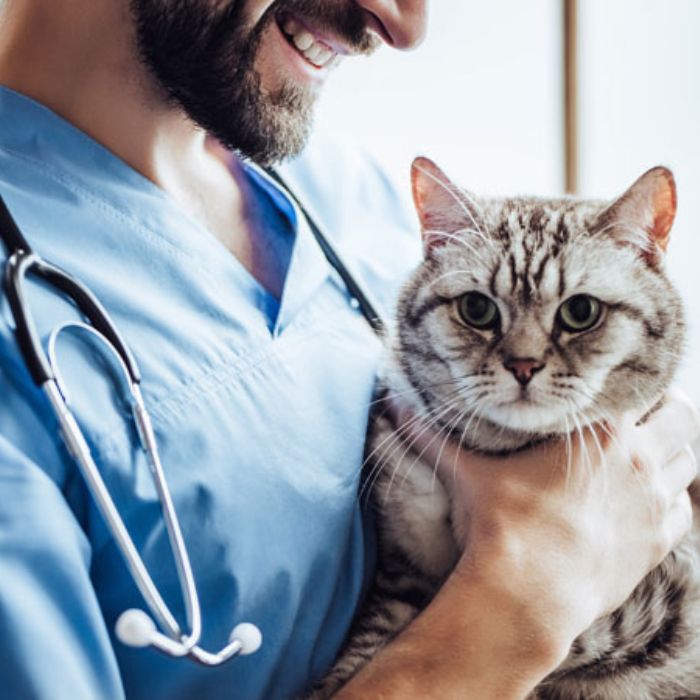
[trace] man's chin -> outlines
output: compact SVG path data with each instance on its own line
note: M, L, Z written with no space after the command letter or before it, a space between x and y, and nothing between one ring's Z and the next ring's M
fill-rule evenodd
M272 13L261 19L253 29L246 29L241 14L244 5L230 0L214 11L211 0L183 0L177 3L163 3L159 0L129 0L137 32L137 46L140 58L167 102L216 139L226 148L263 165L279 163L300 153L308 139L318 90L281 70L269 70L259 57L265 55L268 38L279 32Z
M272 102L261 103L233 113L243 115L241 119L220 121L219 128L210 119L210 132L229 149L263 166L278 164L300 154L307 143L313 124L313 104L296 104L290 105L288 101L278 99Z

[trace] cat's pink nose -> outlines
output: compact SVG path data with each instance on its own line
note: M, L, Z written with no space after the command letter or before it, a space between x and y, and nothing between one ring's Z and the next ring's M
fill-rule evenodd
M523 386L527 385L535 374L544 368L545 363L533 358L508 358L504 360L504 367L508 370L512 372L518 382Z

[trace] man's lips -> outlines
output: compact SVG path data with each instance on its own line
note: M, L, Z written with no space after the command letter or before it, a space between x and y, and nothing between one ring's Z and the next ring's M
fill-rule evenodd
M338 56L347 55L354 53L350 47L336 36L332 35L326 31L322 31L317 28L308 20L289 13L283 13L277 18L278 26L289 42L305 60L317 68L325 68L335 63Z

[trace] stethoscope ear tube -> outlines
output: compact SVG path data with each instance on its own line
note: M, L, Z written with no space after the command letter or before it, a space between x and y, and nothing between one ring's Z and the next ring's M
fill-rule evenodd
M265 168L264 171L285 191L288 196L297 206L307 222L312 233L328 262L345 284L355 308L358 308L376 335L381 338L386 335L386 324L378 310L378 306L371 297L368 291L361 286L357 278L342 260L340 256L315 220L304 205L289 187L284 179L275 168Z
M44 351L24 294L25 280L30 274L42 279L62 292L100 333L112 344L126 366L132 382L139 384L141 377L137 363L105 309L91 291L66 271L44 260L30 248L0 195L0 236L4 242L9 255L4 272L4 285L15 324L18 343L23 357L34 382L38 387L55 378L52 369Z
M0 195L0 238L4 243L7 249L8 256L15 252L23 251L29 255L32 251L27 241L24 237L7 207L2 195Z
M4 273L4 285L10 308L15 324L15 333L21 354L34 383L39 387L55 379L54 375L47 357L42 348L33 318L24 298L23 282L29 269L36 263L36 257L34 253L19 250L13 253L6 262Z

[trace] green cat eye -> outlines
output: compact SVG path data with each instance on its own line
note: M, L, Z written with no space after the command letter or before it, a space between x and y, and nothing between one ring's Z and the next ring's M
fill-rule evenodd
M478 292L468 292L458 299L458 308L460 316L465 323L477 329L482 330L492 329L496 326L499 320L499 315L498 308L494 301L487 296Z
M595 298L584 294L572 296L560 306L558 314L558 319L561 326L565 331L572 333L579 333L590 329L597 323L600 317L602 309L601 303Z

